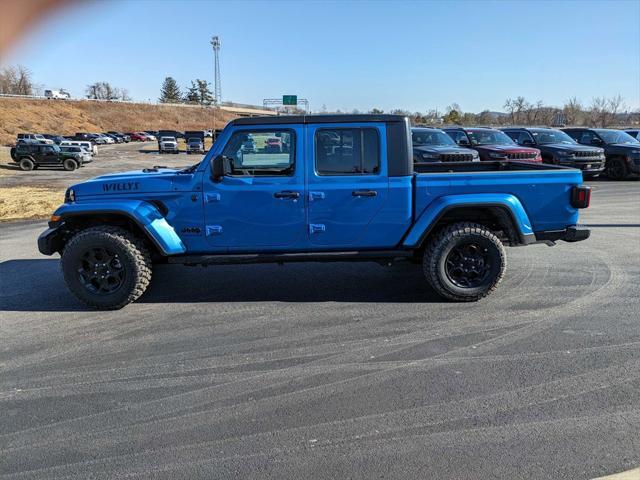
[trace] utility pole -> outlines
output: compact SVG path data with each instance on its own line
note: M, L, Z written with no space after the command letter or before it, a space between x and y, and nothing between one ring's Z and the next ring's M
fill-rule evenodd
M221 44L218 36L213 36L210 42L213 48L214 54L214 102L217 107L221 102L221 83L220 76L219 53Z

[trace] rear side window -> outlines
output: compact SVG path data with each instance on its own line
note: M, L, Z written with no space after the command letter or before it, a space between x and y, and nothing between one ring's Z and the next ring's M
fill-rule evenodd
M467 140L468 142L468 139L465 132L459 130L455 131L444 131L457 143L461 140Z
M373 128L338 128L336 129L318 129L315 134L315 152L316 170L319 175L375 175L380 173L380 152L378 131Z
M248 130L236 131L229 140L224 149L223 155L229 159L231 175L240 176L292 176L295 168L295 134L293 130L276 130Z
M571 132L571 136L579 143L589 145L591 145L593 141L597 137L593 132L589 131L581 131L577 132Z

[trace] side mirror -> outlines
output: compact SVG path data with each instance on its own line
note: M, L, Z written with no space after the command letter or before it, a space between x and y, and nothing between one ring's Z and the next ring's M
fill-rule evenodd
M217 155L217 156L213 158L211 162L211 166L212 178L214 182L221 182L227 171L226 166L227 160L225 156L221 155Z
M533 146L535 145L534 141L533 141L529 139L526 139L522 141L522 145L525 146Z
M457 141L458 145L463 146L468 146L470 145L469 140L465 138L462 138Z
M603 142L602 141L600 138L594 138L591 140L591 144L597 146L601 146Z

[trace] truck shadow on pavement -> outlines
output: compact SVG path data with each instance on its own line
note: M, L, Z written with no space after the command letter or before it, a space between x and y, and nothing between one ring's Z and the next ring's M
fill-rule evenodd
M191 267L160 265L154 267L153 280L147 291L136 303L141 304L225 302L296 302L431 303L441 303L445 301L428 287L422 275L420 266L403 263L385 267L370 263L301 263L282 266L274 265L240 265L208 267ZM16 259L0 263L0 311L92 311L75 299L67 289L60 270L58 259Z

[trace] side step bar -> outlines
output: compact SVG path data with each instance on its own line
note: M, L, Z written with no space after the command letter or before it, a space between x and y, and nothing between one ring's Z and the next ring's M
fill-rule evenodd
M357 251L335 252L314 252L278 254L274 253L250 254L227 254L205 255L180 255L166 257L169 264L196 265L219 265L242 264L273 263L282 264L296 262L321 262L366 261L386 264L396 259L405 259L413 256L412 251L402 250L383 251Z

